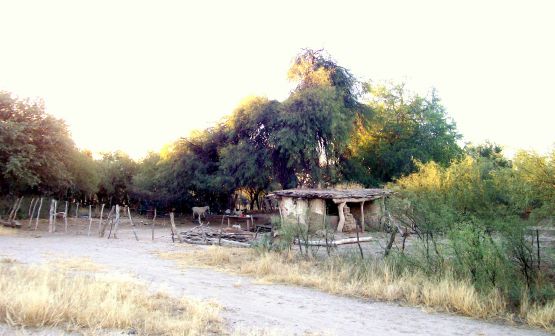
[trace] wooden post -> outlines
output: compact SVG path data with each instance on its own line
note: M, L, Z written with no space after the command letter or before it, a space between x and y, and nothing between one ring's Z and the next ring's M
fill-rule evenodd
M172 242L175 242L175 233L172 225L170 225L170 229L171 233ZM172 214L170 212L170 221L171 219ZM194 223L194 220L193 221Z
M51 233L52 231L53 218L54 208L54 199L52 199L51 202L49 213L49 223L48 232Z
M100 234L100 232L102 225L103 215L103 211L105 204L103 203L101 207L100 215L99 217L98 230L98 234Z
M10 225L12 221L15 221L16 217L21 205L23 198L24 197L20 197L14 212L11 219L9 221Z
M64 219L65 232L67 233L68 221L67 222L68 206L68 201L65 201Z
M157 212L155 207L154 211L152 225L152 241L154 241L154 237L155 223Z
M222 215L222 218L220 226L219 234L218 245L222 246L221 245L221 241L223 229L224 220L225 216L225 215L226 214Z
M356 226L355 224L356 235L357 243L361 256L361 259L364 259L364 255L363 252L360 242L359 231L357 227Z
M174 233L178 235L177 236L180 242L183 243L183 239L179 233L177 231L176 226L174 220L174 213L172 212L170 212L170 220L172 231L172 239Z
M361 204L360 211L361 209L361 232L364 233L365 227L364 209L364 205L365 201L364 200Z
M131 226L135 237L138 242L139 240L139 239L135 230L135 226L132 219L130 210L129 206L127 206L127 210L130 222L131 222Z
M28 211L28 218L31 218L33 206L35 202L35 198L33 197L31 200ZM38 202L38 199L37 200Z
M337 229L337 232L342 232L345 221L345 216L343 210L343 209L346 204L346 202L343 202L338 205L339 219L340 217Z
M53 228L53 232L56 232L57 213L57 202L59 201L55 200L54 203L54 211Z
M39 198L37 198L35 202L32 210L30 216L29 221L28 228L31 228L32 224L32 222L36 208L39 202Z
M77 222L79 210L79 202L77 202L76 205L75 220Z
M13 206L11 206L9 211L8 214L7 221L10 222L11 222L11 218L14 211L16 207L19 200L19 198L16 198L16 199Z
M107 217L107 219L103 226L102 227L99 234L100 237L103 237L105 233L106 229L106 228L108 224L112 218L112 215L114 211L115 207L116 206L112 206ZM110 235L111 233L111 226L110 228Z
M35 226L34 230L36 231L37 230L40 216L40 213L43 201L43 197L41 197L40 200L39 209L38 207L37 215L36 219Z
M119 228L120 218L120 207L121 206L117 205L115 207L115 215L114 232L114 236L113 234L114 239L117 239L117 232Z
M92 223L92 205L89 205L89 221L88 232L88 236L90 236L90 234Z
M8 219L8 223L10 223L11 225L12 220L16 217L19 206L21 202L22 197L20 198L16 198L16 199L12 208L9 214Z

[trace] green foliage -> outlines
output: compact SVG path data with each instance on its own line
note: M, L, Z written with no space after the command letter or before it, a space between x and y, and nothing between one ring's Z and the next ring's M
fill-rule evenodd
M160 189L161 177L163 161L162 160L160 154L153 152L149 152L145 158L137 164L137 169L135 174L132 179L135 187L141 190L149 190L157 193Z
M351 179L367 185L376 185L382 182L387 182L416 170L415 161L424 162L434 161L444 166L460 156L461 150L457 143L460 136L456 131L455 124L447 118L446 112L434 90L428 97L422 97L418 95L409 95L403 85L375 85L367 84L369 106L376 115L367 123L360 121L358 125L358 131L351 144L350 161L346 167Z
M555 212L555 147L548 155L541 155L537 153L521 151L516 154L513 160L514 172L516 178L524 183L528 189L527 200L530 206L526 209L526 213L531 213L532 217L537 221L548 219L552 219Z
M91 151L74 151L73 152L70 158L69 167L73 177L72 182L73 182L69 192L75 197L80 198L87 196L90 200L90 196L96 194L101 180L98 162L93 159Z
M454 259L453 267L455 272L462 278L470 278L479 289L498 288L503 288L506 292L510 285L509 271L506 255L502 253L501 248L497 242L495 242L490 232L472 222L462 222L457 224L448 233L449 241L453 251Z
M64 194L71 191L93 192L95 179L94 167L84 153L80 153L76 148L71 138L66 124L61 120L46 114L44 104L40 101L22 100L14 98L8 92L0 92L0 194L46 193L53 194Z
M101 176L99 187L98 196L101 203L114 204L129 204L129 190L131 187L133 177L137 169L137 164L126 154L120 151L116 152L110 153L103 153L102 159L98 162Z
M398 193L387 203L398 222L418 233L422 254L415 261L427 274L451 268L459 278L470 280L478 289L486 291L497 288L518 304L523 290L527 290L534 300L545 300L545 293L552 293L552 286L540 280L549 276L541 266L531 226L546 218L552 218L555 214L549 203L553 196L546 181L553 164L550 157L521 152L517 155L512 165L502 159L502 153L489 144L468 151L475 154L453 162L448 168L433 162L416 164L419 171L401 178L392 186ZM531 219L526 219L531 212Z
M464 152L475 159L483 158L488 159L491 163L497 167L510 167L511 163L503 154L502 146L496 144L488 141L478 145L474 145L470 143L464 147Z
M342 180L342 164L351 138L355 130L355 120L366 120L369 115L369 108L357 102L357 82L351 74L320 51L304 50L291 65L290 78L298 82L297 89L282 103L259 97L252 97L242 102L231 115L214 127L176 142L162 165L157 167L152 161L144 162L149 166L135 180L137 188L152 192L155 188L167 195L172 195L175 204L179 207L186 208L192 205L209 204L215 209L227 206L229 193L237 190L249 196L252 208L262 195L273 188L282 187L329 185ZM156 185L149 185L145 180L156 178Z
M251 208L258 199L260 194L268 190L274 181L274 167L271 160L273 153L269 142L275 116L279 113L280 103L259 97L253 97L243 102L226 121L225 125L228 141L220 145L219 154L219 171L226 186L230 189L242 189L250 196Z
M279 116L280 126L272 136L272 141L275 145L280 158L286 162L286 166L294 171L297 179L297 184L304 185L315 185L322 182L332 183L337 181L337 170L341 153L345 150L353 125L354 111L345 108L335 89L328 87L316 87L303 90L295 93L284 102L283 112Z

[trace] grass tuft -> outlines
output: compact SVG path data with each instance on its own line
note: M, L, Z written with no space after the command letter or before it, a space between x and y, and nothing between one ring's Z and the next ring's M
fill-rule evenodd
M29 266L16 263L0 263L0 322L6 323L12 327L55 327L67 330L133 330L142 335L202 335L221 332L221 322L218 316L220 308L214 304L185 299L175 299L164 293L151 294L146 286L136 281L107 275L97 276L75 273L67 273L47 266Z
M542 306L535 305L530 308L529 309L526 316L526 320L530 325L539 327L544 328L548 330L553 333L555 333L555 301L552 301L547 304Z

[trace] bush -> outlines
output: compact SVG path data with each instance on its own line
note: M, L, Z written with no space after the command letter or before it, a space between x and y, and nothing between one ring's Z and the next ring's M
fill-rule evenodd
M397 193L388 203L388 207L398 222L413 229L419 236L417 252L407 258L427 275L451 273L460 280L469 280L478 291L488 292L496 288L514 305L522 305L523 292L532 305L536 302L546 302L552 298L553 286L547 279L554 277L549 268L541 267L538 248L529 228L540 220L554 216L551 205L555 198L554 193L542 189L553 189L549 182L555 161L532 154L520 153L513 164L497 164L498 160L482 157L474 158L469 156L453 163L448 167L442 167L434 163L418 164L419 171L398 180L391 187L396 189ZM549 177L547 182L541 180L536 174ZM533 173L534 162L538 167Z

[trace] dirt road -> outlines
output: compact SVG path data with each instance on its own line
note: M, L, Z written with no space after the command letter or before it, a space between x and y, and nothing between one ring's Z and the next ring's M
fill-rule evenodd
M13 236L0 236L0 257L9 257L25 263L42 263L54 258L90 257L94 262L104 265L112 272L129 273L146 282L154 289L165 288L178 295L184 295L204 299L212 299L224 307L224 317L231 329L268 329L279 335L302 335L309 332L330 335L548 335L542 331L474 320L457 316L425 312L418 308L403 307L395 304L367 301L335 296L308 289L291 286L258 284L246 277L226 274L206 269L190 269L182 272L172 261L160 259L154 252L161 251L183 250L188 247L172 244L169 236L150 242L150 230L139 230L140 242L135 241L130 232L122 232L116 241L80 235L23 232Z

